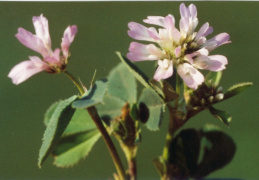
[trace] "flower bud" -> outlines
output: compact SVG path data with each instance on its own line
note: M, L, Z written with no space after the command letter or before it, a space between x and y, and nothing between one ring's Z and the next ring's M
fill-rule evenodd
M219 101L223 99L224 98L224 94L222 93L220 93L216 95L215 98L218 102Z

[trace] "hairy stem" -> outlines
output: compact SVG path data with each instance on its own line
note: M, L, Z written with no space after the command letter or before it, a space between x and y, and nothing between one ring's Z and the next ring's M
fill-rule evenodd
M117 170L119 176L121 180L123 180L126 178L125 171L116 149L106 129L103 124L99 115L98 114L97 109L93 106L88 108L87 109L87 110L93 121L100 132L102 136L109 151L114 163ZM85 92L84 89L81 84L72 74L67 71L63 72L68 76L71 81L75 84L79 91L82 96Z

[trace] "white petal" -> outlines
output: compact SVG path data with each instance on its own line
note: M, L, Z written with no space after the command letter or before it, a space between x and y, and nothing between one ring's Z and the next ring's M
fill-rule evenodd
M166 79L172 76L173 74L173 66L172 61L170 61L166 59L162 61L163 60L159 60L158 65L159 63L159 65L155 73L153 78L158 81L160 81L162 79Z
M180 64L177 68L178 73L183 80L187 86L193 89L197 89L198 86L204 82L204 76L196 69L191 65L187 63L182 63L184 64Z
M46 48L50 50L51 50L51 39L49 34L49 30L48 21L42 14L38 17L34 16L33 18L33 22L36 34L37 37L41 39L44 43Z

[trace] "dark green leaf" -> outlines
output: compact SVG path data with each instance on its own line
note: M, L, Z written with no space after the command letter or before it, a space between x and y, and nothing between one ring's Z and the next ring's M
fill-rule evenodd
M222 76L222 72L221 71L215 72L210 71L207 75L206 78L206 82L210 83L216 87L216 85L217 87L220 81Z
M197 178L204 177L211 173L212 172L221 168L228 164L233 158L236 150L236 146L232 138L223 132L216 130L206 131L205 133L202 129L201 134L203 138L201 142L201 151L204 151L199 164L196 173L195 177Z
M232 139L226 134L213 126L207 126L199 131L194 129L190 129L182 130L174 139L170 146L169 151L169 173L168 171L169 176L178 179L198 178L202 178L214 171L221 168L227 164L231 161L235 153L236 147ZM171 170L170 167L175 167Z
M138 120L138 109L137 104L133 103L135 104L131 104L130 107L130 115L133 120Z
M76 96L72 96L72 97L66 100L62 101L59 102L54 111L50 119L44 134L43 141L43 143L40 149L38 164L40 168L42 164L47 157L53 149L56 144L61 137L66 128L70 121L75 111L76 110L71 107L71 103L78 97Z
M108 92L110 95L118 98L124 101L124 102L135 103L137 94L136 81L134 77L129 71L125 64L121 63L113 69L112 70L109 75L108 78L109 83Z
M93 146L101 136L100 132L96 129L95 129L84 132L83 132L62 138L62 140L58 143L57 147L53 152L53 154L55 158L54 164L59 167L69 167L74 165L78 163L80 159L82 159L86 157L89 153Z
M215 107L210 106L209 110L212 115L220 120L225 124L226 124L228 127L230 123L232 119L232 118L230 114L224 111L213 108Z
M165 110L165 105L162 100L154 90L150 88L145 88L140 96L138 104L139 104L139 107L144 105L148 108L148 120L146 124L147 128L150 130L159 130L159 126L160 127L163 115L163 113ZM139 109L140 116L142 116L142 113L147 113L142 111L143 107Z
M105 93L107 89L107 79L104 79L96 81L92 88L87 91L80 100L75 101L72 105L75 108L86 108L97 105L98 104L103 102L103 98Z
M251 82L243 82L245 83L241 83L234 85L228 89L226 93L224 95L224 100L236 95L242 92L248 88L249 87L253 85L253 83Z
M116 52L116 53L121 61L123 62L130 71L139 81L144 87L150 87L151 85L149 84L149 80L148 76L141 71L135 64L126 58L127 57L122 56L120 52Z

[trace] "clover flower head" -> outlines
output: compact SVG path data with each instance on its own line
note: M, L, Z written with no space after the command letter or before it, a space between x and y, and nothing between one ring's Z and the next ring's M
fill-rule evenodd
M197 89L200 84L204 82L204 76L197 69L203 69L213 71L222 71L228 62L227 58L222 55L209 55L209 53L218 47L224 44L230 43L229 38L231 37L226 33L221 33L208 40L206 37L213 32L213 28L207 22L202 26L198 32L194 32L198 24L197 11L196 6L192 4L187 8L183 2L180 6L180 11L181 17L179 25L179 31L175 26L175 20L174 16L170 14L165 17L159 16L148 16L143 22L161 27L157 29L153 27L147 27L135 22L131 22L127 25L129 26L128 35L134 39L151 42L150 44L142 44L138 42L131 42L127 56L131 61L149 61L158 60L158 67L154 75L154 79L158 81L162 79L166 79L172 76L175 68L187 86L193 89Z
M51 40L49 32L48 20L42 14L36 18L36 16L32 19L35 30L35 34L32 33L22 28L18 28L18 32L15 36L23 45L41 54L42 58L37 57L39 56L29 56L29 60L24 61L20 63L13 67L8 75L12 80L13 83L17 85L23 82L32 76L42 71L45 71L51 73L57 73L65 70L67 63L69 55L69 47L71 43L72 43L77 32L77 26L75 25L67 27L64 33L61 44L61 50L58 48L53 51L51 47ZM62 50L62 56L59 55Z

